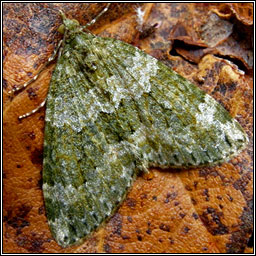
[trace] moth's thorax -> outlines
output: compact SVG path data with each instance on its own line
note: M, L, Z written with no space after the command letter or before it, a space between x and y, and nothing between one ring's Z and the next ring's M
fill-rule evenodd
M91 44L94 42L98 41L96 36L93 35L88 33L83 32L79 31L81 32L74 32L70 34L68 42L73 46L71 47L76 47L78 50L83 48L83 49L87 47L91 47Z

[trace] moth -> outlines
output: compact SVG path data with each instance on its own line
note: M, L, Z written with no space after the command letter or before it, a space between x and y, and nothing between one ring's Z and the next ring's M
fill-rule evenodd
M111 216L125 197L128 189L139 172L146 171L151 167L170 168L188 168L215 165L228 160L244 149L248 139L240 124L215 100L190 82L159 61L133 46L113 38L101 38L83 30L77 21L68 19L62 14L64 29L64 39L57 63L51 79L46 106L43 171L43 191L48 222L53 236L60 246L65 247L80 243Z

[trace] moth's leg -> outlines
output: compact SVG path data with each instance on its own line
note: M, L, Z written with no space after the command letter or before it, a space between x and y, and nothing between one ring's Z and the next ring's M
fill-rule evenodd
M45 99L38 107L32 110L32 111L18 117L19 121L20 120L29 116L35 113L45 105L46 101Z
M61 40L58 46L58 48L59 48L57 61L59 61L60 57L61 57L65 42L67 34L67 30L65 30L63 38L63 40Z
M87 27L92 25L97 21L100 16L101 16L106 12L107 12L111 3L108 3L104 9L92 20L84 26L83 25L82 29L86 29Z
M13 90L8 91L8 93L11 97L14 93L15 92L20 91L20 90L25 88L37 79L40 74L45 68L48 64L52 62L56 57L61 45L62 45L62 39L58 44L52 55L51 55L45 64L43 64L43 65L39 70L37 74L31 79L27 82L20 86L16 88L11 89Z

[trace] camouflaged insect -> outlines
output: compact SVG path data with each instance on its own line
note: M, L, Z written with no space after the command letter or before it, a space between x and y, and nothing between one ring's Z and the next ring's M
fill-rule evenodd
M59 244L64 247L79 243L110 216L124 198L136 175L141 171L153 166L164 168L169 167L182 168L213 165L228 160L243 149L247 141L247 136L237 121L232 118L226 110L211 97L153 57L130 45L115 39L98 37L84 32L76 21L63 18L66 34L63 50L52 76L47 101L43 170L43 190L47 215L50 228L54 237Z

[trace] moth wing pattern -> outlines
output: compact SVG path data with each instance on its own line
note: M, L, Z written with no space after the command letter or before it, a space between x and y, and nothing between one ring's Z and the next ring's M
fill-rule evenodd
M140 141L140 148L144 158L151 166L180 168L216 165L228 160L242 150L248 142L248 138L240 124L214 99L185 78L181 76L161 62L140 50L128 44L109 38L105 38L109 47L109 58L114 55L115 59L114 63L118 70L124 70L123 78L127 87L132 88L132 92L134 100L128 102L128 105L135 105L142 124L137 131L137 137ZM142 137L145 140L141 143Z
M72 35L67 39L61 56L58 61L53 74L47 99L47 104L44 146L43 187L47 216L52 233L58 243L64 247L79 243L110 216L123 199L134 178L138 172L152 166L181 168L185 167L206 166L225 161L243 148L247 138L238 122L231 118L227 111L212 98L154 58L130 45L115 39L97 37L88 33L80 32Z
M48 221L52 232L57 242L63 247L81 242L83 238L99 226L111 213L124 196L126 191L130 184L135 173L135 163L129 152L122 143L118 144L112 143L120 139L117 135L109 134L109 138L105 136L104 129L108 129L108 120L103 120L100 116L95 119L94 108L96 113L99 106L95 103L94 86L90 80L80 68L80 64L74 54L66 58L64 54L69 54L69 44L66 44L63 55L59 61L52 77L50 89L47 100L47 107L44 146L43 189Z

